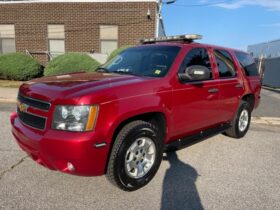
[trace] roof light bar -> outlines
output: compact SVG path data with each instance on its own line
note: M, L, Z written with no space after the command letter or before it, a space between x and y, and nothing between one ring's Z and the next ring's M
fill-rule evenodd
M193 42L195 40L202 39L202 35L194 34L187 34L185 35L181 35L169 36L154 38L146 39L142 39L141 42L143 44L159 42L163 42L176 41L182 41Z
M187 34L183 35L169 36L157 37L159 38L143 39L142 38L141 43L144 44L159 42L167 42L182 41L193 42L193 40L202 39L202 35L196 34Z

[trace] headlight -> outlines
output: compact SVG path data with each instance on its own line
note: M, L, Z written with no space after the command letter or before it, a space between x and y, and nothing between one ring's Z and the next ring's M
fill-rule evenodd
M55 107L54 116L53 114L52 126L51 124L52 129L62 130L73 131L89 131L93 130L97 116L98 108L98 106L70 106L66 105L64 106L60 105Z

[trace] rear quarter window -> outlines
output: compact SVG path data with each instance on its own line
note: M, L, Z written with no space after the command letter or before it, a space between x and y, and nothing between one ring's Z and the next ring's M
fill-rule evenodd
M258 76L259 74L257 67L257 66L254 60L249 54L241 52L237 52L236 50L235 54L246 75L247 76Z

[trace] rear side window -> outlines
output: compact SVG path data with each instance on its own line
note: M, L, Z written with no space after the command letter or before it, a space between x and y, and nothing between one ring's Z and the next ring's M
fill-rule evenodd
M235 54L240 64L244 70L247 77L248 76L257 76L259 75L256 63L255 62L252 57L248 54L241 52L235 52Z
M222 50L214 50L214 54L216 59L217 64L219 73L219 77L222 78L231 78L236 76L236 70L231 56L228 51Z
M210 71L210 78L212 78L212 74L211 65L208 53L206 49L204 48L195 48L191 50L190 50L186 56L180 68L180 71L181 73L185 71L185 69L191 66L193 66L195 65L207 67Z

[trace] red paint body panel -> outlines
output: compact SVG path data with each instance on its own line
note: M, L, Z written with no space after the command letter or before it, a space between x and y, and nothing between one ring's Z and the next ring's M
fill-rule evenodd
M177 56L168 74L162 78L141 77L126 75L99 73L80 73L41 78L33 80L22 85L19 91L24 96L49 102L51 106L48 112L29 107L28 112L48 118L45 130L40 130L27 126L20 121L16 113L11 115L12 132L19 146L31 156L37 162L51 169L77 175L90 176L102 175L106 170L106 166L113 140L114 133L119 125L126 120L141 114L157 112L163 113L166 119L167 129L165 143L169 143L174 140L232 120L242 97L247 94L255 94L255 108L259 104L260 86L260 77L246 77L232 51L227 49L231 53L236 65L238 77L230 79L220 79L212 50L216 46L205 45L194 43L190 44L174 43L162 43L162 45L173 45L180 46L181 50ZM55 105L72 105L99 104L99 111L94 131L88 132L75 132L52 130L51 126ZM179 81L177 74L182 61L189 50L196 47L206 47L209 51L214 80L199 82L193 82L184 84ZM217 88L221 91L216 95L207 91L212 88ZM68 170L67 165L68 161L74 165L75 171ZM93 145L103 142L107 143L105 147L97 148ZM236 89L236 84L241 84L242 88Z

